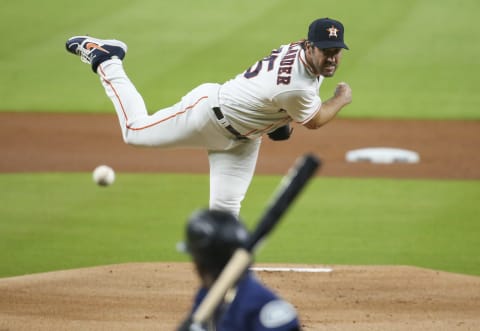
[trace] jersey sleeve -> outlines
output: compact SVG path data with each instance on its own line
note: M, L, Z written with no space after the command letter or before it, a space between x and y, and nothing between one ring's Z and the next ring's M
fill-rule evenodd
M286 111L293 121L300 124L304 124L314 117L316 113L320 110L321 104L321 100L319 96L311 91L305 90L306 91L297 90L293 91L287 91L277 94L272 100L282 109Z

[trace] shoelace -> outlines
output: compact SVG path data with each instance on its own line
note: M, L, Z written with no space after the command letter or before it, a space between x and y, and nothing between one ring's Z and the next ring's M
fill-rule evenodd
M91 64L91 60L92 60L90 55L95 49L93 48L92 50L88 50L84 47L83 47L85 43L86 43L88 39L85 39L82 44L77 47L76 51L80 56L81 61L88 64Z

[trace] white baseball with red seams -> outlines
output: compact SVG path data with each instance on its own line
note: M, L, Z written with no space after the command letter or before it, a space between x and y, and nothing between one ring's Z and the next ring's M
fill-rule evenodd
M97 70L106 93L113 102L125 142L132 145L174 148L180 147L207 148L210 167L210 208L228 210L237 215L254 173L262 135L293 121L303 124L310 120L319 110L321 105L319 90L323 77L318 77L309 71L305 61L305 51L298 42L282 46L241 74L223 84L205 83L192 90L173 106L161 109L150 115L147 110L143 99L126 74L120 59L111 59L100 64ZM212 109L219 106L229 124L248 139L238 139L222 126Z

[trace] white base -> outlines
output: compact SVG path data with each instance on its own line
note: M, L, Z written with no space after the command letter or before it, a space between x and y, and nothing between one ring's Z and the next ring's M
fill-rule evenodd
M347 162L366 162L386 164L397 163L418 163L420 160L419 154L416 152L404 149L395 148L379 147L370 147L372 148L367 148L352 150L347 152L345 157L346 157Z

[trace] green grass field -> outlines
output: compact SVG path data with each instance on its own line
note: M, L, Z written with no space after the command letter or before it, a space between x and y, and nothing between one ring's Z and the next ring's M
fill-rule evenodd
M69 36L86 33L103 38L120 38L130 46L125 66L150 109L155 110L174 103L190 89L203 82L223 82L240 72L281 44L306 37L307 25L317 17L329 16L342 20L346 27L346 41L352 50L345 52L342 65L334 79L326 80L320 93L323 99L329 98L337 82L345 80L353 87L354 102L339 115L352 118L480 119L480 95L477 90L480 45L475 38L480 32L476 17L480 9L480 2L472 0L457 1L411 0L398 2L374 0L367 3L350 0L340 2L268 0L261 1L205 0L171 2L148 0L131 1L3 0L0 12L0 35L4 45L0 54L0 111L114 112L96 77L79 59L65 52L64 43ZM187 261L186 257L174 251L175 243L181 238L184 221L190 211L207 204L209 178L205 175L139 174L118 174L118 181L111 187L102 190L93 184L88 173L50 173L46 174L0 174L0 277L62 269L125 262L152 261ZM480 275L479 181L459 181L356 179L335 179L321 178L314 181L258 255L260 261L332 264L403 264ZM258 218L280 178L276 176L256 176L244 204L241 214L250 226Z
M1 194L0 229L0 276L123 262L154 261L187 261L186 257L175 250L176 243L182 240L184 222L191 211L207 204L208 178L202 175L189 176L170 174L157 175L119 174L116 182L112 187L102 188L94 185L89 174L36 174L0 175ZM477 202L480 192L479 182L465 181L452 181L364 179L351 179L315 178L258 254L258 261L324 264L391 264L410 265L480 275L480 259L478 240L480 207ZM250 229L261 215L279 181L278 176L258 176L254 180L247 198L244 203L243 217Z
M345 80L350 83L354 92L354 104L340 116L362 117L479 119L480 94L476 92L478 59L480 55L480 44L473 40L480 32L476 17L480 9L480 2L473 0L452 1L410 0L398 2L374 0L367 3L350 0L339 2L303 0L299 3L285 0L244 1L224 0L182 0L171 2L148 0L131 1L53 0L42 2L27 0L10 1L5 0L0 11L0 32L4 45L0 57L0 110L29 111L111 111L111 105L90 69L75 57L66 53L63 43L71 36L85 33L104 38L120 38L130 46L125 63L128 72L151 109L159 109L174 103L190 89L203 82L222 82L241 72L281 44L306 37L308 24L317 17L329 16L343 20L346 27L346 40L351 50L345 53L342 65L334 79L325 81L321 94L323 98L329 98L337 81Z

